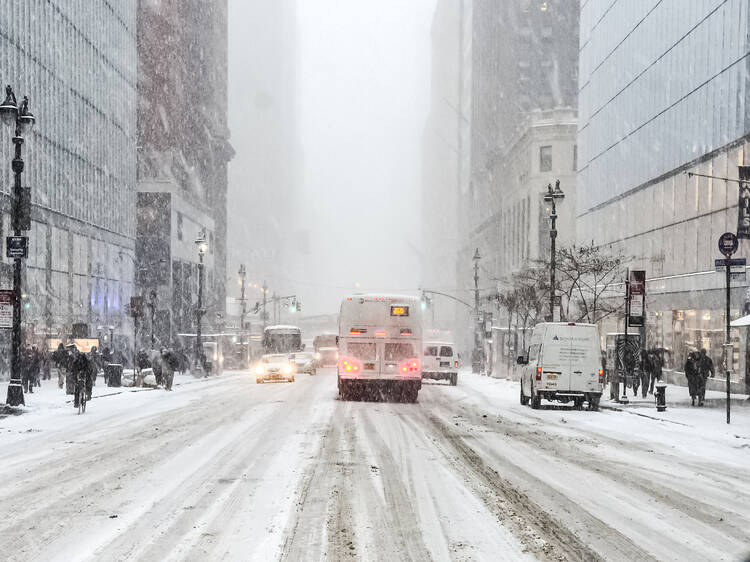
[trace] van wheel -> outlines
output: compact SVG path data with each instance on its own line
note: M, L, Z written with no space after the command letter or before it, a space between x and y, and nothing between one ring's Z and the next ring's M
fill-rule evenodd
M529 398L525 396L523 392L523 387L521 383L520 388L520 404L524 406L526 406L529 402Z
M592 411L598 411L599 409L600 400L601 396L599 395L590 395L589 400L589 409Z
M450 384L453 386L456 386L457 384L457 373L453 373L451 376Z
M532 384L530 402L532 410L533 409L539 409L541 405L541 396L537 394L534 390L534 389Z

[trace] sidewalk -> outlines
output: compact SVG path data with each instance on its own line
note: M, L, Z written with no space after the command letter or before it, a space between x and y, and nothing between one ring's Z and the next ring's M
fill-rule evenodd
M649 394L646 398L642 398L640 392L638 396L633 396L632 389L627 390L628 404L621 404L609 398L609 388L605 388L601 403L601 408L646 416L656 419L678 423L691 426L707 424L714 425L718 419L726 423L726 394L718 391L706 391L706 398L703 407L691 406L691 400L687 386L668 384L666 390L667 411L657 412L654 396ZM730 406L732 423L737 423L746 426L750 426L750 403L746 394L731 394Z
M0 404L0 418L10 415L15 415L60 409L72 409L73 395L66 395L64 385L62 389L58 387L57 376L49 380L41 380L42 387L35 387L33 393L24 393L25 405L17 408L13 408ZM148 387L134 387L130 386L112 387L107 387L101 374L97 377L96 384L92 390L92 400L99 398L121 394L164 389L161 387L154 388ZM175 373L174 387L197 379L188 374L180 375ZM123 372L123 381L125 385L132 384L132 370Z

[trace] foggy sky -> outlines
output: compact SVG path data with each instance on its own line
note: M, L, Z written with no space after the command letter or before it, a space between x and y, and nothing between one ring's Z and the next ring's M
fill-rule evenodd
M296 115L303 167L298 177L301 185L294 212L280 211L296 218L293 228L308 239L296 257L286 282L305 302L305 314L336 312L345 293L363 290L415 292L419 284L420 260L421 139L429 102L430 32L435 0L299 0L297 9L296 57L297 73ZM234 109L247 101L249 82L241 77L248 72L247 50L253 49L253 37L245 32L242 22L252 18L254 1L230 0L229 70L230 74L230 125L236 156L230 171L230 223L238 218L231 205L233 190L241 189L243 166L237 163L252 143L252 114ZM245 248L230 237L230 253L244 252Z

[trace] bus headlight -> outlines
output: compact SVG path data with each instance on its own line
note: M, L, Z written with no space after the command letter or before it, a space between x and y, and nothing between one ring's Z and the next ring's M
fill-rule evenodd
M289 364L288 364L283 367L283 372L286 376L287 375L291 374L293 370L291 365Z
M264 373L264 369L262 365L261 364L257 364L255 368L255 374L258 375L263 375Z

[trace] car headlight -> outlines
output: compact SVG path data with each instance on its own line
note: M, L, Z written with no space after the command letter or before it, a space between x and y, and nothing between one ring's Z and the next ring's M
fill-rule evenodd
M293 369L291 365L288 364L283 367L283 373L289 375L287 374L291 374Z
M319 353L315 353L314 357L317 361L318 360L321 358L321 354Z
M258 364L255 368L255 373L258 375L263 375L264 373L264 369L262 365L260 364Z

